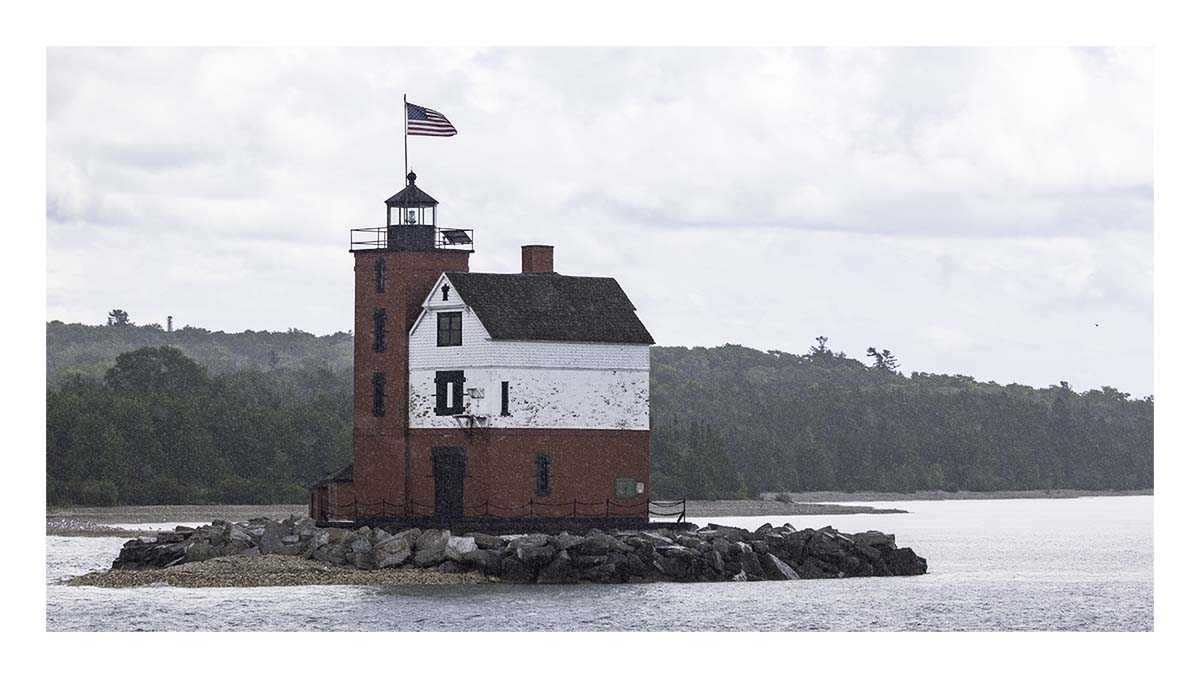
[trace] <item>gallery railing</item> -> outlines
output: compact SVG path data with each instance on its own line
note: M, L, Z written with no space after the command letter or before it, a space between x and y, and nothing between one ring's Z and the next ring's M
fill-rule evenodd
M675 518L675 522L686 522L686 500L660 501L646 499L627 502L609 499L598 501L573 500L565 502L546 502L531 498L527 503L508 505L487 500L478 504L463 507L461 515L455 515L452 519L590 519L635 518L646 516L665 518ZM327 520L385 520L415 518L451 518L437 515L436 508L411 499L399 504L383 500L355 500L331 505L334 511L323 517Z

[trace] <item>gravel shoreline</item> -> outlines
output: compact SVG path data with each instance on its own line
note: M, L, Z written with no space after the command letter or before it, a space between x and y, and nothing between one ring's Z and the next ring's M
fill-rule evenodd
M66 580L64 584L70 586L93 586L105 588L125 588L152 585L163 585L189 588L212 587L247 587L325 585L372 585L376 586L477 584L498 581L476 572L448 573L416 568L402 569L361 570L293 556L263 555L259 556L228 556L178 565L158 570L93 572Z

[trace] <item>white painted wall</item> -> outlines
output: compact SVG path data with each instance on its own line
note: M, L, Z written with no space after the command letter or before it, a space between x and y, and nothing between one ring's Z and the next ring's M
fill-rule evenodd
M410 338L410 426L416 428L450 428L458 425L453 416L434 415L436 396L434 377L438 370L464 370L465 389L481 389L481 398L464 397L468 414L487 416L486 426L502 428L555 428L649 430L649 347L644 345L492 340L481 323L451 288L448 301L441 301L441 287L449 281L443 276L425 303L426 311L414 326ZM456 348L436 346L436 311L463 310L463 345ZM509 381L509 416L500 416L501 381Z

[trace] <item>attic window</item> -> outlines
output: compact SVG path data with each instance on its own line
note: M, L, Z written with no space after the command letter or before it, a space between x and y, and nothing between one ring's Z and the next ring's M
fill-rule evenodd
M437 314L437 346L462 346L462 312L444 312Z
M442 293L442 301L449 301L449 295L450 287L448 284L443 286L441 289Z

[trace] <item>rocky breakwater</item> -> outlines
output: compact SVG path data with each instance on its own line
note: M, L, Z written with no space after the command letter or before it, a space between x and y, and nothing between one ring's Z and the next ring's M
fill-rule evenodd
M848 535L829 527L797 530L788 524L778 527L766 524L754 531L711 524L700 530L590 531L585 534L529 534L500 536L480 533L457 535L441 529L321 528L305 517L278 521L261 518L242 523L215 522L198 528L178 527L173 531L127 541L112 567L118 571L157 569L224 556L286 555L359 570L426 569L449 574L474 572L507 582L546 583L657 581L697 582L782 580L925 574L927 563L909 548L897 548L893 535L872 531Z

